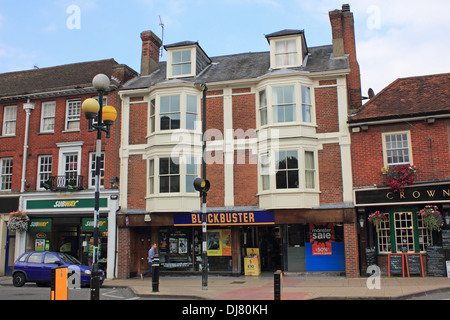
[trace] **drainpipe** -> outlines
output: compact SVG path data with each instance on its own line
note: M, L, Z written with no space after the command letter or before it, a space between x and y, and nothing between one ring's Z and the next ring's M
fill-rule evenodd
M29 125L30 121L31 111L35 109L35 104L32 103L31 104L29 98L27 103L24 103L23 108L26 113L26 117L25 136L24 144L23 159L22 173L21 188L21 193L25 193L26 175L27 160L28 152L28 145Z
M22 175L21 186L21 193L19 201L19 210L24 210L23 199L23 194L25 191L26 177L26 173L28 150L28 145L29 125L30 121L31 111L35 109L35 104L31 103L29 99L28 99L27 103L24 103L23 108L26 113L25 138L24 142L23 157ZM16 239L15 258L18 258L21 254L25 252L26 246L26 232L16 233Z

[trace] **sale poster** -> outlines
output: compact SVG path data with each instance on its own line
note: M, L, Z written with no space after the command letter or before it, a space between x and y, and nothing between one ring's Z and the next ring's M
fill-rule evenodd
M332 255L332 244L334 240L334 232L333 223L311 223L309 229L310 227L310 241L312 248L312 255Z

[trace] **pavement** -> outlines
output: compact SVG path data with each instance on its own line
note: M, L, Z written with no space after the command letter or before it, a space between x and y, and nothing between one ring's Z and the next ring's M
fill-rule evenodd
M400 300L428 294L434 292L450 292L450 278L418 277L405 278L397 277L384 277L376 279L366 278L323 277L288 275L283 276L283 300L314 300L318 299L333 300ZM202 290L202 276L161 276L159 282L159 292L153 292L151 278L139 279L141 278L109 280L105 280L102 288L128 287L138 296L154 296L160 299L164 298L168 300L175 299L224 300L274 300L274 280L272 274L257 276L242 276L238 277L209 275L208 280L208 290ZM0 286L12 286L12 277L0 277Z
M375 279L362 278L348 279L344 277L310 277L291 275L284 275L283 280L283 300L343 299L348 300L374 299L385 300L400 300L435 292L450 291L450 278L418 277L404 278L394 277L378 278L379 282L375 282ZM274 279L272 274L255 277L247 276L236 277L214 276L208 276L208 290L202 290L202 276L187 276L183 277L171 276L161 276L159 283L159 292L152 292L152 281L150 277L143 280L139 278L123 280L106 280L103 287L129 287L139 296L151 296L166 297L167 299L176 298L216 300L274 300Z

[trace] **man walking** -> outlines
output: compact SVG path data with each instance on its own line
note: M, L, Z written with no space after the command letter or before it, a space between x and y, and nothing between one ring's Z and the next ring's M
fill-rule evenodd
M144 280L144 276L152 273L152 262L155 255L156 243L153 243L153 244L150 249L148 253L148 258L149 270L141 274L141 279Z

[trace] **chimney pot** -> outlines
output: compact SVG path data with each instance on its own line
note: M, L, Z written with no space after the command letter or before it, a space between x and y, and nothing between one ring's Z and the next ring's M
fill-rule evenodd
M350 5L348 4L343 4L342 7L342 12L350 12Z

